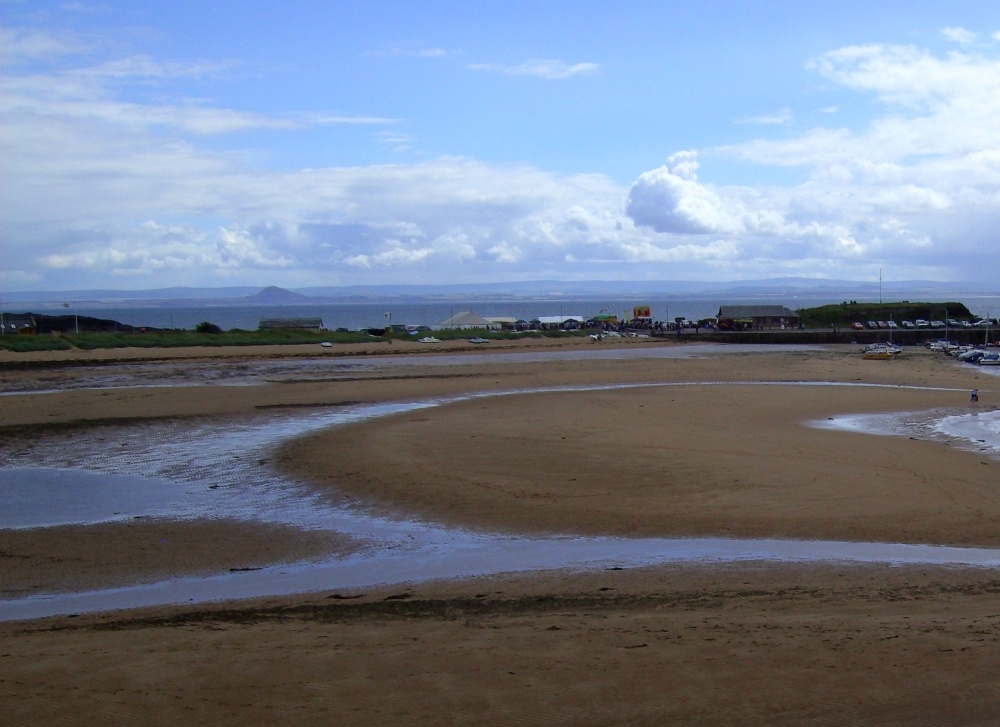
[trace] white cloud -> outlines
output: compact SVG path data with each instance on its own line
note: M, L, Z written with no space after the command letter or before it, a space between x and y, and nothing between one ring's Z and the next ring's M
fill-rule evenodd
M369 136L401 148L412 138L379 114L257 113L168 95L149 100L124 89L168 80L203 81L227 73L226 62L165 63L143 56L70 64L81 45L69 38L0 30L9 43L0 99L0 176L7 181L0 218L5 257L2 281L30 281L127 279L132 287L242 279L317 284L562 277L769 277L785 274L860 276L859 266L891 263L899 277L959 277L954 261L971 252L986 271L997 267L993 241L1000 214L1000 61L985 52L939 55L915 46L866 45L835 49L808 66L838 92L874 100L875 117L860 125L839 112L834 125L791 133L792 108L742 119L745 123L787 126L767 131L773 137L701 150L681 150L625 187L600 174L556 174L529 164L488 163L464 157L442 157L407 165L330 166L303 170L259 167L254 152L224 148L215 135L256 128L282 132L333 124L373 126ZM717 183L701 166L715 173L734 161L769 172L774 167L793 169L802 176L799 184L740 186ZM537 61L516 66L480 65L474 69L558 80L600 70L598 64ZM58 66L44 71L45 59L59 59Z
M525 256L524 252L521 248L504 241L486 250L498 263L513 264L521 262Z
M808 66L826 78L847 88L864 92L873 92L885 103L912 107L933 109L956 99L973 97L984 101L1000 88L1000 59L975 54L955 53L942 57L934 56L930 51L913 46L893 46L873 44L862 46L850 46L827 53L811 62Z
M871 45L837 49L817 59L808 67L843 88L876 97L887 111L860 128L819 128L778 139L762 139L706 150L716 162L729 158L760 166L797 167L809 173L809 181L793 187L759 187L752 192L705 183L668 165L642 175L631 190L628 211L637 223L667 234L731 237L739 241L741 259L780 259L812 260L829 270L852 261L871 264L894 259L893 269L932 277L977 275L954 267L964 255L993 246L991 230L1000 220L1000 93L1000 61L988 55L960 53L938 56L918 47Z
M561 60L549 59L528 60L518 65L509 65L489 63L481 64L470 64L466 67L471 70L502 73L507 75L526 76L531 76L548 80L561 80L575 76L595 73L601 68L600 64L588 62L568 64Z
M950 40L963 45L974 43L977 38L977 34L961 27L946 27L941 31L944 36Z
M86 44L71 35L33 30L11 28L0 26L0 62L7 65L42 59L51 59L75 54L87 50Z
M737 123L744 124L767 125L788 125L793 121L794 115L790 108L784 108L771 113L744 117L737 119Z
M275 254L267 249L265 241L246 230L238 229L221 228L215 241L219 263L224 266L231 267L244 267L248 266L256 268L279 267L287 267L295 262L290 258Z
M838 165L850 168L860 164L902 163L914 160L924 165L929 158L958 157L1000 147L1000 75L1000 59L989 56L955 53L940 57L916 47L870 45L844 48L829 52L808 66L828 79L850 90L871 94L884 103L887 111L864 128L856 130L845 128L815 128L801 135L775 140L760 140L724 147L720 151L755 163L822 168Z
M227 68L228 64L198 63L158 63L146 58L129 58L71 71L5 77L3 81L5 92L0 98L0 111L33 114L71 121L91 121L132 128L163 127L200 135L228 133L256 129L298 129L321 125L383 125L395 123L395 119L370 116L348 116L311 114L294 114L277 117L258 113L193 104L143 103L120 100L115 93L115 84L124 79L154 81L170 78L202 78Z
M369 57L394 58L446 58L452 55L450 52L443 48L437 47L395 47L388 50L384 50L372 51L365 54Z
M737 231L738 224L727 208L727 203L711 188L698 183L696 174L698 167L696 151L685 151L672 155L664 166L641 175L629 192L627 212L637 225L650 227L658 232L669 232L683 234L729 233Z

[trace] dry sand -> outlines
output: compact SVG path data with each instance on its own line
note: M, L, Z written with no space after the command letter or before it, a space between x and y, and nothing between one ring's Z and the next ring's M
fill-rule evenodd
M0 696L5 724L136 722L248 725L278 720L299 724L776 724L981 725L1000 723L1000 691L997 680L1000 574L991 569L749 563L527 575L311 595L0 624ZM444 368L413 364L321 381L292 381L248 387L91 390L2 398L0 453L53 431L147 418L236 417L300 407L566 385L700 382L704 385L482 398L325 432L288 444L276 456L285 467L325 488L332 484L386 507L443 521L519 531L670 535L716 534L998 546L997 462L941 442L815 430L802 422L847 413L967 408L968 389L980 388L982 410L1000 399L1000 380L919 349L893 362L863 361L854 346L795 353L737 353L697 359L510 363ZM242 533L225 523L190 523L191 553L170 563L135 544L154 542L171 523L138 524L0 533L0 564L8 593L32 580L10 566L34 561L48 589L93 587L262 562L352 547L338 540L319 542L287 529ZM3 371L3 380L87 376L75 366ZM241 365L286 351L210 351L219 366ZM748 381L878 383L896 388L749 385ZM205 351L169 352L171 358L203 359Z

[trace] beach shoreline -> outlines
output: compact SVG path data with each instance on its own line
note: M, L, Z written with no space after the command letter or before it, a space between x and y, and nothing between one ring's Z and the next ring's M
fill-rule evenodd
M721 723L820 724L833 708L895 724L986 722L1000 713L994 694L958 686L986 678L997 626L995 600L1000 574L989 568L749 562L513 574L196 605L182 605L0 624L5 673L0 692L17 723L81 722L75 715L113 709L120 715L163 707L159 720L177 720L186 707L219 724L252 723L261 710L293 710L305 724L362 714L369 724L465 720L498 725L528 712L564 724L698 723L710 712ZM0 416L0 447L8 453L33 446L51 431L133 426L133 422L257 417L288 411L567 386L642 385L618 391L481 397L310 434L280 446L272 464L322 491L336 485L389 511L416 513L435 521L512 531L634 535L743 535L940 543L996 547L1000 507L985 484L997 461L936 441L815 430L804 421L845 414L967 408L968 389L980 388L982 410L990 410L1000 390L990 377L919 348L892 362L863 361L855 346L672 359L517 362L431 369L414 362L327 380L267 382L257 385L100 388L5 396ZM117 538L63 556L67 576L97 569ZM55 557L43 534L16 550L0 545L6 560ZM4 370L7 378L81 376L78 367ZM245 351L210 357L221 365L249 364L266 353ZM200 665L227 673L224 689L206 690ZM113 365L162 365L119 351ZM475 438L503 452L486 460L468 444ZM387 678L394 684L394 702L378 703ZM276 532L267 541L278 551L295 549ZM792 386L790 382L839 382L853 386ZM873 673L882 676L881 689L868 688ZM675 423L663 438L667 412ZM670 491L657 491L669 472Z

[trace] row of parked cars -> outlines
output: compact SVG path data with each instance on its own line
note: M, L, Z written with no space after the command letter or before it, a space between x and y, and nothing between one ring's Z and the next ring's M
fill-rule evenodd
M949 327L954 328L973 328L977 327L984 328L997 325L996 320L986 319L971 321L961 321L949 318L947 321L918 319L914 321L903 320L898 325L893 321L867 321L867 328L872 329L894 329L900 327L906 329L941 329ZM864 330L866 325L860 322L856 322L851 325L854 330Z

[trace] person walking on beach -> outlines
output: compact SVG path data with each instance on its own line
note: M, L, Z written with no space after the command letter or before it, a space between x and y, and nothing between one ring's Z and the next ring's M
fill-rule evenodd
M977 404L979 399L978 393L978 389L973 389L971 393L970 402L973 404Z

